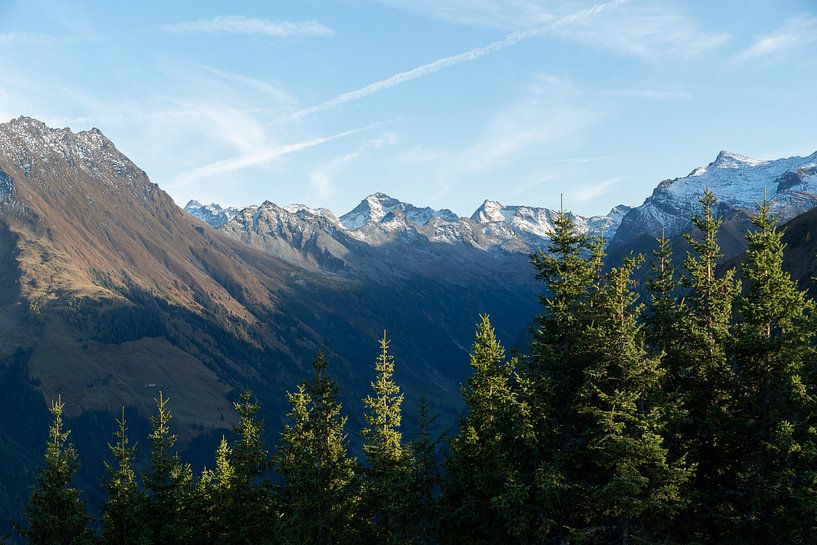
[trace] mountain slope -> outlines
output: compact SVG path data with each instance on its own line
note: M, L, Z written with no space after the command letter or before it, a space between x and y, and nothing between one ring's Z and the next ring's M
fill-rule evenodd
M458 386L468 367L467 352L479 312L491 312L503 340L511 343L528 324L536 308L537 287L524 254L516 254L512 283L489 281L493 272L465 271L457 282L442 281L435 270L424 276L399 272L401 249L386 241L375 255L363 256L391 274L391 282L373 283L372 276L334 273L286 255L283 259L251 239L248 245L184 212L98 130L75 133L67 129L52 129L28 117L0 124L0 397L6 410L0 419L1 453L8 463L0 472L0 489L9 509L22 504L47 431L46 400L62 394L84 463L80 477L90 490L97 486L114 413L125 404L135 431L144 430L159 389L171 398L175 427L192 460L207 460L217 437L232 424L231 402L239 389L252 388L262 401L270 440L275 440L285 409L285 392L305 377L316 351L327 350L332 372L340 379L354 444L377 347L384 328L389 329L398 363L397 377L406 392L409 426L414 403L421 395L429 398L447 426L459 411ZM322 216L327 223L314 246L316 255L339 239L330 235L337 218L299 206L273 210L271 203L258 207L291 221ZM417 271L437 268L452 250L447 246L435 260L418 261ZM301 226L291 234L304 242L305 256L314 251ZM371 247L351 233L345 241ZM0 520L10 516L0 501Z
M685 177L662 181L643 204L629 211L623 218L620 226L608 247L609 255L619 258L631 250L641 251L651 249L653 239L664 231L670 239L690 229L690 216L698 211L698 199L707 187L718 197L718 213L726 219L722 244L728 256L738 255L744 248L742 234L749 225L748 214L765 195L773 202L772 211L786 221L817 206L817 152L807 157L793 157L768 161L753 159L738 154L721 151L715 160L707 166L698 168Z

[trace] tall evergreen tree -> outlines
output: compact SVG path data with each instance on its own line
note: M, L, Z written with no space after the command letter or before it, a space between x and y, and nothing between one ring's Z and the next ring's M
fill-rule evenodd
M527 447L535 440L529 407L516 390L515 360L508 361L487 316L481 316L470 358L472 374L462 391L467 411L460 421L459 433L451 440L451 454L446 463L446 473L442 488L443 522L443 540L448 543L468 543L481 544L518 542L525 537L531 524L530 519L532 490L524 472Z
M585 379L570 409L587 417L585 428L576 431L554 459L561 482L561 496L569 500L571 515L562 514L563 530L557 533L581 543L664 543L669 535L668 523L685 500L681 489L689 478L690 470L684 458L673 459L662 438L668 417L661 385L665 374L658 356L647 354L640 319L641 309L633 289L632 274L641 261L641 257L625 259L624 265L610 271L596 301L599 316L588 329L586 345L594 356L585 371Z
M53 417L45 454L45 465L36 472L36 480L29 503L24 513L24 525L18 528L22 536L32 545L88 545L93 543L93 535L89 527L91 520L80 497L80 491L70 485L77 468L77 453L73 445L68 442L69 430L64 429L63 414L64 404L59 396L57 401L52 401L49 409Z
M194 529L192 537L195 543L218 545L234 543L251 543L245 540L239 540L238 536L242 534L243 528L236 526L236 519L245 506L237 502L235 493L236 479L236 472L231 460L232 450L223 436L215 452L214 469L204 468L196 486L195 492L192 496L190 513L191 525Z
M364 440L363 448L368 464L365 475L364 511L372 524L373 539L378 543L386 544L403 543L407 538L405 530L401 526L406 487L408 483L409 459L403 445L400 428L402 417L401 407L404 397L393 378L395 367L394 357L389 353L389 341L385 331L383 337L379 342L380 352L375 365L376 379L371 383L372 393L362 401L366 410L364 416L366 425L362 431Z
M103 527L101 543L108 545L145 545L149 543L146 525L146 498L139 486L133 464L136 446L129 446L129 442L124 408L123 406L121 418L116 420L118 428L115 434L115 443L108 445L114 459L114 464L105 462L107 477L103 485L107 492L107 497L102 509L102 517Z
M737 365L740 372L739 426L741 478L738 510L741 515L739 536L742 543L776 544L813 543L817 538L817 459L817 398L811 377L815 362L815 305L783 269L783 231L777 227L777 219L771 214L770 203L764 198L752 220L756 230L746 234L748 246L742 272L748 287L738 303L740 321L737 328L738 346L736 353Z
M547 254L541 250L531 258L538 279L544 283L545 292L540 298L542 313L536 317L532 333L531 354L525 360L524 375L529 385L521 390L528 401L535 438L530 444L529 471L525 480L535 484L537 503L530 534L541 540L560 526L561 512L570 513L570 508L564 500L564 481L557 462L560 450L573 442L573 436L588 425L587 416L572 410L590 360L590 353L586 347L587 330L595 317L600 272L603 266L599 261L603 256L598 247L593 247L588 237L577 230L572 215L562 211L556 216Z
M150 418L153 428L149 438L151 443L150 466L145 474L144 481L148 497L148 509L151 538L154 542L166 545L181 545L189 542L193 531L191 523L194 488L191 467L181 462L178 454L174 449L176 438L169 427L173 416L167 406L168 400L161 391L159 397L156 401L156 414Z
M644 321L646 328L648 343L653 352L671 356L676 352L678 336L678 323L684 311L684 301L679 298L680 279L673 263L673 254L670 241L663 230L661 236L656 239L658 246L653 252L653 258L651 262L651 272L646 285L649 294ZM669 365L675 370L674 362Z
M230 525L233 529L234 543L267 543L276 541L277 526L268 524L268 520L277 520L278 516L272 499L270 481L264 476L270 468L269 454L264 444L263 435L263 422L258 419L260 405L254 400L251 392L246 391L241 394L239 401L234 403L234 408L238 415L238 424L234 431L238 437L231 451L230 459L234 468L234 482L232 488L232 502L242 507L231 512Z
M441 439L432 435L431 429L437 417L429 415L430 401L423 399L418 404L418 427L416 435L410 444L410 472L408 485L405 491L405 508L402 514L402 527L406 529L408 538L407 542L413 545L432 545L436 543L439 515L437 492L441 481L438 449Z
M285 425L280 446L276 456L276 466L285 483L282 525L283 536L287 543L302 545L337 545L356 542L358 537L356 529L360 496L355 471L357 462L348 456L347 436L344 430L347 418L341 415L342 407L337 400L338 388L336 382L326 375L327 364L321 352L313 363L314 375L311 381L301 385L295 393L288 394L292 408L288 416L291 422Z
M679 519L681 530L689 532L684 537L687 541L718 542L731 534L734 524L734 510L730 502L734 492L734 461L737 455L734 451L735 377L728 355L731 342L731 321L734 301L739 292L739 284L734 276L734 268L719 275L717 270L722 254L717 239L722 220L715 215L716 198L708 189L700 200L702 212L691 219L697 232L686 234L691 250L684 262L685 273L684 284L688 289L687 301L689 309L682 317L679 327L681 337L677 353L673 355L673 360L684 362L675 372L677 393L683 402L686 417L674 434L677 448L689 452L693 462L697 464L694 487L695 497L686 516Z

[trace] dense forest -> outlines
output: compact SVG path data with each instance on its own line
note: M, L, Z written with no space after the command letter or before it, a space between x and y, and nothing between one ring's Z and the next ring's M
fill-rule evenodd
M290 411L274 452L267 452L258 404L248 392L234 405L238 418L234 441L221 440L210 467L197 474L176 454L170 401L159 395L149 437L150 463L138 469L124 411L111 441L104 485L108 497L97 520L92 520L72 479L80 461L63 422L63 400L51 402L53 419L44 459L18 532L31 545L322 544L668 544L709 543L802 544L817 542L817 413L814 303L783 269L782 233L766 201L757 207L744 258L735 268L722 268L714 195L704 193L684 260L674 257L670 241L662 237L652 256L632 256L616 267L605 266L604 243L577 233L570 213L559 213L548 251L530 256L542 285L541 311L531 329L531 346L524 354L508 354L498 341L487 315L478 323L470 358L472 373L462 390L465 406L456 435L440 438L433 432L433 407L421 404L419 430L411 439L401 434L402 393L393 376L396 364L384 333L366 406L362 460L350 456L344 410L338 401L338 387L322 354L315 357L313 376L289 395ZM650 267L643 286L635 280L638 267Z

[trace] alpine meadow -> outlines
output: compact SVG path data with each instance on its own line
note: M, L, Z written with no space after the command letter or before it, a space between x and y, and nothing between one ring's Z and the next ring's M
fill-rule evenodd
M810 545L817 543L817 45L817 10L811 0L690 2L675 0L371 0L101 3L90 0L0 0L0 435L0 544L23 545Z

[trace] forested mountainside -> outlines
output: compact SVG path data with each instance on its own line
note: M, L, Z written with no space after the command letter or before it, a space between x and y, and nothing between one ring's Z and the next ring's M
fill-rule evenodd
M63 421L64 404L60 398L51 404L52 422L46 454L19 530L32 543L110 544L263 543L357 544L362 543L424 544L509 543L552 544L682 543L807 544L817 538L816 471L817 305L784 268L784 234L767 199L757 206L738 268L723 266L715 195L705 190L686 237L690 250L680 269L675 267L669 238L662 236L649 260L646 296L640 301L634 274L645 256L627 257L621 266L605 267L604 245L580 232L569 215L558 213L548 250L532 256L532 266L545 286L528 353L509 358L485 315L477 326L469 360L471 369L461 392L466 409L451 437L435 436L427 404L421 404L418 432L407 436L402 421L403 398L388 337L383 336L364 410L362 457L350 455L348 433L353 429L338 398L339 385L322 353L314 359L312 375L288 395L289 411L277 446L269 453L262 440L265 430L252 394L246 392L233 407L239 418L232 441L222 437L208 468L197 472L176 453L171 409L162 394L157 397L149 440L150 461L143 471L136 467L124 409L111 445L100 525L95 530L79 490L71 484L78 458ZM813 221L792 221L797 240Z
M211 214L226 220L203 222L182 210L98 130L79 132L52 128L26 117L0 125L0 326L2 459L9 461L0 468L0 514L16 514L26 498L44 443L34 431L48 428L47 401L60 396L66 403L64 416L83 459L78 478L93 509L101 504L100 474L114 420L123 405L134 435L145 436L158 392L172 399L179 450L197 467L208 461L222 434L237 424L232 404L246 387L256 394L269 429L277 430L287 411L287 396L308 372L316 353L324 350L350 418L351 450L360 452L365 396L373 375L371 364L384 328L393 339L397 379L405 393L408 431L417 427L416 401L428 398L442 428L450 430L462 408L459 387L468 375L473 328L481 313L490 314L499 340L527 352L526 331L539 309L538 297L550 286L537 281L527 254L549 246L559 213L543 209L486 202L469 218L459 218L447 211L416 207L378 193L364 200L355 210L338 218L327 211L268 203L238 211L209 206ZM766 185L773 211L786 219L811 206L814 157L764 162L722 157L687 178L662 183L656 193L683 182L691 199L714 179L713 190L726 195L716 210L728 219L720 233L728 256L746 246L739 240L752 203ZM620 266L623 235L655 200L655 194L639 208L616 207L609 215L584 218L568 214L578 235L616 234L608 248L610 266ZM809 219L793 221L786 264L808 283ZM663 229L668 237L682 234L671 221L646 224L631 240L630 251ZM144 464L147 453L142 450L136 462Z

